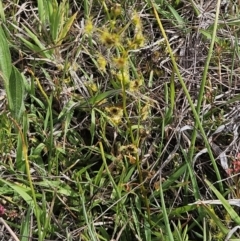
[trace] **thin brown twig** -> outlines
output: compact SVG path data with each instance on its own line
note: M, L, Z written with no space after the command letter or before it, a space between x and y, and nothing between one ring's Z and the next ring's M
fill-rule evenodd
M2 223L8 231L12 237L15 241L20 241L16 235L10 227L4 220L4 219L0 217L0 223Z

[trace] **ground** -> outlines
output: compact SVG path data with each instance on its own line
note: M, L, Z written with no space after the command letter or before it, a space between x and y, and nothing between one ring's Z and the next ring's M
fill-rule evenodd
M235 228L240 224L239 211L239 135L240 90L239 69L239 11L237 1L196 1L166 0L116 1L112 0L70 1L42 0L30 2L15 1L0 1L0 101L0 210L1 240L93 240L119 241L132 240L154 241L161 240L227 240L239 238L239 231Z

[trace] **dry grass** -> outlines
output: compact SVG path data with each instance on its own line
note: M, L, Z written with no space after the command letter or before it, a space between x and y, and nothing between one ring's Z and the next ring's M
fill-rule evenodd
M214 157L213 162L185 91L175 70L166 42L159 27L150 2L146 1L95 1L50 1L33 2L1 1L4 11L0 12L2 25L11 55L11 62L23 76L24 95L22 99L26 110L12 112L8 93L7 80L1 78L0 86L0 173L0 201L4 211L0 214L20 240L53 240L198 240L224 240L230 229L239 224L239 219L233 215L238 208L235 200L230 202L233 208L227 204L229 199L237 200L239 196L238 158L239 151L239 102L240 98L239 61L239 11L237 3L230 1L229 5L222 3L215 37L213 33L217 1L200 1L194 5L194 1L157 1L157 9L181 75L194 106L200 105L199 118ZM1 240L10 240L10 234L2 224ZM213 37L215 41L210 63L206 64ZM221 191L221 198L206 179ZM206 85L202 86L206 68L207 72ZM213 206L205 202L218 199ZM0 63L1 77L2 76L4 59ZM14 117L15 112L22 116L19 120ZM237 230L233 237L240 238ZM201 87L204 91L201 103Z

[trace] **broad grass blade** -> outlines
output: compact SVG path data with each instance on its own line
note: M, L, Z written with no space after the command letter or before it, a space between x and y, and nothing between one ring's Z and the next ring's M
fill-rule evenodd
M24 93L25 89L24 84L23 77L19 71L18 70L18 69L13 66L12 69L11 75L9 81L9 97L7 97L11 100L10 109L11 111L13 116L16 120L20 120L24 110L25 110L24 103Z
M1 26L0 27L0 67L1 75L3 78L4 83L6 88L6 91L8 91L8 87L9 81L8 83L11 74L12 68L11 61L11 57L10 52L6 38L6 37L3 30Z
M24 108L24 104L23 100L24 96L24 86L23 77L18 70L14 67L12 67L11 61L11 57L9 47L4 33L2 28L0 26L0 66L1 76L3 80L7 95L8 103L11 112L13 116L16 120L19 120L23 112Z

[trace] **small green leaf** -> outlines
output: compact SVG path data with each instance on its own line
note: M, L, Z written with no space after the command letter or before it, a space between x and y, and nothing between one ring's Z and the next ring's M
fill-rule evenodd
M116 95L121 93L121 89L116 89L118 90L113 89L115 90L111 90L98 94L98 93L94 96L90 98L85 102L84 103L80 103L79 107L86 107L93 105L93 106L98 104L105 99Z
M210 32L206 30L200 29L199 32L208 39L211 40L212 38L212 33L210 33ZM220 44L220 42L219 38L216 37L215 40L216 43Z
M71 16L65 24L64 27L60 33L58 37L58 41L60 41L57 43L61 43L66 36L70 29L77 15L77 13L76 13L72 16Z
M178 13L171 5L168 5L168 7L171 12L177 21L178 25L177 25L180 29L184 29L182 28L185 27L186 24L184 20Z
M42 51L41 48L40 48L36 45L30 42L24 38L23 37L19 37L25 45L27 47L34 52L41 54L41 55L45 53L44 52L40 52ZM45 54L44 57L46 57Z
M9 81L9 106L13 116L16 120L19 120L21 117L25 108L24 107L24 91L25 89L24 84L23 77L19 71L18 70L18 69L13 66L11 74Z
M13 183L7 181L0 178L0 182L1 182L7 185L22 197L22 199L24 199L26 203L28 203L29 206L33 206L33 200L32 198L28 193L31 191L30 188L25 187L23 186L17 185Z

